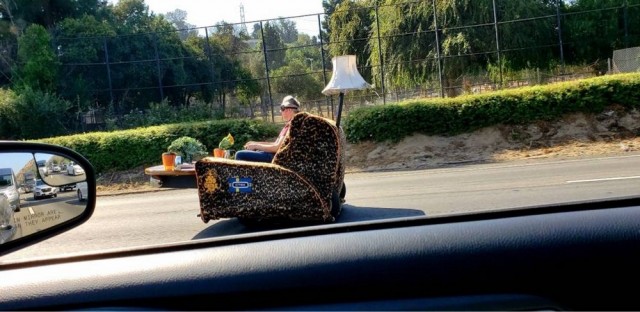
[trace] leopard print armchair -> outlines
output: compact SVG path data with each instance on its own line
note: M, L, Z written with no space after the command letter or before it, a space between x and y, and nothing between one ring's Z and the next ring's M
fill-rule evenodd
M338 129L333 121L304 112L297 114L292 118L289 133L282 145L275 155L272 163L264 163L232 160L221 158L207 157L197 162L195 166L200 206L200 217L206 224L209 220L238 217L242 220L282 220L334 222L341 210L341 199L344 195L344 157L345 137L341 129Z

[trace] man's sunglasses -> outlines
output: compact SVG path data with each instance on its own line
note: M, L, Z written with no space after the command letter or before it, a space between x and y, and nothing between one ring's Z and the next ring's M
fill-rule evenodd
M282 112L286 110L287 109L293 109L295 108L287 107L280 107L280 111Z

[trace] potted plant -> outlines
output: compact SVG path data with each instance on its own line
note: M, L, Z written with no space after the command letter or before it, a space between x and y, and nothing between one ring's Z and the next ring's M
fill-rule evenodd
M172 152L176 154L176 155L180 155L183 161L188 164L201 158L207 155L206 148L201 142L194 138L186 136L184 136L175 140L170 144L168 148L168 152Z
M219 144L218 148L214 148L214 156L217 157L224 157L225 155L225 151L229 149L233 146L234 142L234 140L233 136L229 133L228 135L223 138Z

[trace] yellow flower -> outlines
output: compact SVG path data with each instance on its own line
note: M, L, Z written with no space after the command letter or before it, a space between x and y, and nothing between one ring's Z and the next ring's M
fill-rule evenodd
M232 135L230 133L225 137L223 138L219 144L219 148L227 150L225 149L227 149L231 148L234 143L234 139Z

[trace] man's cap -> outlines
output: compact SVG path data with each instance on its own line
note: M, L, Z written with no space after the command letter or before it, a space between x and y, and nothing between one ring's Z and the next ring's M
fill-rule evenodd
M290 95L286 96L285 96L281 104L281 108L291 108L298 109L300 108L300 104L296 98Z

